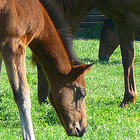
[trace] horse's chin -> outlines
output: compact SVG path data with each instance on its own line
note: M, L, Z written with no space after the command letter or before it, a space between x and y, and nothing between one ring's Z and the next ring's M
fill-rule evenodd
M69 125L67 126L63 125L68 136L71 136L82 137L86 131L87 127L87 123L84 125L80 123L83 121L77 121L79 122L74 121L73 123L68 123L70 124L66 123L67 124Z
M72 116L73 112L71 113L67 113L67 111L58 111L61 110L57 107L56 106L53 101L52 98L53 100L52 95L50 91L49 98L55 110L56 111L61 123L65 130L68 136L71 136L82 137L86 131L87 127L87 120L86 115L85 117L82 117L83 115L84 116L83 114L85 114L85 113L81 114L77 114L77 116L79 116L80 115L82 116L80 118L82 119L80 120L78 119L79 117L77 117L77 120L76 117L76 111L75 113L72 117L71 114Z
M73 120L75 121L71 122L70 123L67 119L67 117L63 114L64 115L60 114L63 116L63 122L61 117L60 119L62 124L68 136L71 136L82 137L86 131L87 127L87 123L86 120L84 124L82 120L78 121Z

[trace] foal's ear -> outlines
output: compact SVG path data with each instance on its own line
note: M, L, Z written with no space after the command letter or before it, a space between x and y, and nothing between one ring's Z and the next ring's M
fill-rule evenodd
M81 74L85 74L90 70L93 65L94 64L96 63L91 63L93 64L83 64L75 66L74 66L69 74L70 78L74 79L73 80L78 78Z

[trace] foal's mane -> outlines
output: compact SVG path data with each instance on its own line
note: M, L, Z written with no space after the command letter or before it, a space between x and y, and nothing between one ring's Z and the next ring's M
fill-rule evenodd
M50 17L51 18L54 25L57 30L60 37L65 47L65 49L69 57L71 63L76 63L74 64L80 63L80 62L77 57L76 58L75 51L73 49L73 42L72 35L68 26L66 23L65 19L60 11L58 5L53 1L55 0L39 0L44 7L48 13Z

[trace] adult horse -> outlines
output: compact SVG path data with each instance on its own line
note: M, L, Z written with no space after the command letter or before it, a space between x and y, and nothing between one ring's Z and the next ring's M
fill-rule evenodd
M76 13L88 13L89 9L96 8L100 11L107 16L112 18L116 25L118 35L121 49L122 56L122 60L124 71L125 90L124 94L124 98L120 105L121 107L125 107L130 103L135 103L137 96L134 79L133 65L134 63L134 35L136 32L139 36L140 34L140 23L139 25L140 19L140 11L139 9L140 5L140 1L138 0L123 0L125 1L117 0L108 0L110 1L102 0L90 0L84 1L80 0L75 1L69 0L57 0L60 1L64 6L64 10L69 9L66 11L72 11L71 15L68 14L70 25L75 24L73 25L77 26L79 22L78 21L80 18L82 14L80 14L78 19L75 19L75 22L71 22L72 20L72 15ZM41 95L39 92L39 96ZM45 93L42 94L45 95ZM78 8L81 7L80 9ZM47 91L46 94L47 96Z
M34 140L35 138L33 130L31 115L31 106L29 86L28 85L26 75L25 60L26 46L28 45L39 62L43 68L46 75L48 79L50 87L49 90L49 98L51 103L55 109L58 115L60 120L68 135L81 137L85 133L87 125L86 111L85 104L85 97L86 93L85 86L84 74L89 68L90 70L91 65L80 64L73 52L72 47L72 40L70 36L64 23L63 18L59 15L59 11L55 11L57 6L51 4L51 0L46 1L42 0L1 0L0 3L0 45L0 51L5 64L8 76L14 96L15 101L18 107L20 116L23 139L28 140Z

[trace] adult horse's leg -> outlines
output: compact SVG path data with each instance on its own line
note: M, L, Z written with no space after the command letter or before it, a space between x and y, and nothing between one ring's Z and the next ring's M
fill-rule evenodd
M118 32L119 37L120 41L120 44L122 56L122 60L124 71L125 88L125 91L124 98L120 106L122 107L126 107L130 102L135 103L137 96L136 87L135 89L134 72L133 68L134 62L134 33L129 27L127 24L126 20L124 19L125 20L115 21Z
M5 45L1 47L1 52L5 63L8 76L13 92L15 101L18 107L20 115L21 126L22 130L23 138L25 140L33 140L35 139L33 129L31 115L31 107L30 92L29 87L27 81L26 75L25 60L25 47L22 46L17 43L20 42L15 39L6 43Z

